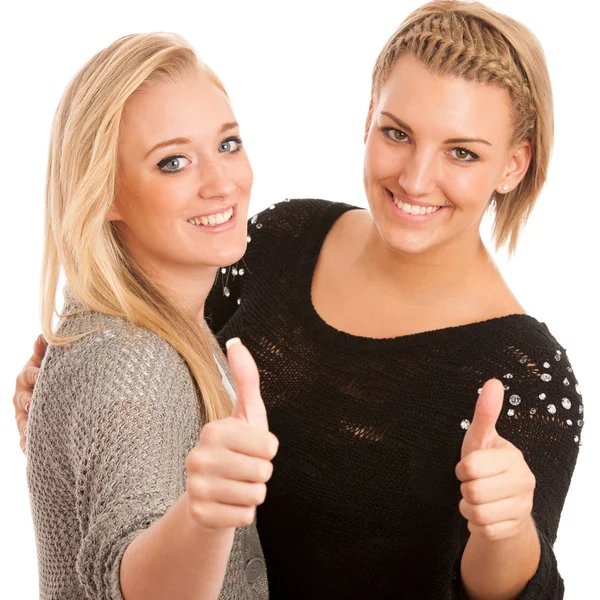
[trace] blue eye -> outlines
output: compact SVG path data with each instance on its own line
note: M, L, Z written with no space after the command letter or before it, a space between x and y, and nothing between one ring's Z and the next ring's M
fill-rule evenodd
M219 147L219 153L227 153L234 154L240 151L242 146L242 141L240 137L235 136L227 139L222 142Z
M179 155L167 157L160 161L157 165L161 171L166 172L172 173L181 171L185 166L191 162L185 156Z

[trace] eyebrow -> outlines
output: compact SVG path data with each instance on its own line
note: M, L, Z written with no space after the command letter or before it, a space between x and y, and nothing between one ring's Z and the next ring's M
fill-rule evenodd
M443 144L471 143L478 143L485 144L489 146L493 146L490 142L482 138L477 138L462 137L458 138L450 138L445 140ZM386 116L392 120L404 131L412 135L413 133L412 129L406 124L392 114L383 110L381 114Z
M191 143L191 139L187 137L176 137L158 143L155 145L146 153L145 158L157 150L163 148L176 145L182 145ZM219 135L225 133L225 132L239 127L239 124L234 121L232 122L228 122L223 124L219 130Z

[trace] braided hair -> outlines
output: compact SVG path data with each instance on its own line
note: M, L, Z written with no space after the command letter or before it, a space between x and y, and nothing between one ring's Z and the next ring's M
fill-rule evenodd
M531 31L519 22L498 13L478 2L467 2L463 0L434 0L417 9L402 23L383 48L373 70L371 96L375 105L392 69L401 54L409 52L436 75L456 77L498 87L507 90L511 101L513 134L512 143L516 145L528 139L532 148L532 160L527 173L519 185L510 193L493 196L490 201L495 210L494 239L498 248L508 243L510 253L515 250L520 230L526 221L546 180L553 140L553 106L551 85L543 51L538 41Z

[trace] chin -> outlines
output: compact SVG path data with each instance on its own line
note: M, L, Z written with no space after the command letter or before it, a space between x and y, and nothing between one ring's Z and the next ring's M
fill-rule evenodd
M422 254L434 248L436 246L428 236L424 236L420 234L398 230L398 227L391 226L385 227L380 228L380 234L385 245L392 251L396 253L409 256Z
M220 267L225 267L236 263L241 260L246 251L247 243L244 238L243 243L237 244L233 247L230 246L221 252L212 253L209 260L211 266Z

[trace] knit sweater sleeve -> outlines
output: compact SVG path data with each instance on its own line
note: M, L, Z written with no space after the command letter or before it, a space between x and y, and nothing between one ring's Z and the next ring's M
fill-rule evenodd
M193 445L199 419L192 382L181 359L167 343L148 331L115 326L102 329L78 342L71 349L57 349L50 358L56 363L52 369L60 378L62 394L50 394L43 400L66 404L69 408L64 420L66 459L71 466L75 490L76 516L80 533L80 543L76 553L76 573L87 598L97 600L122 600L120 584L120 563L127 546L141 532L162 516L185 491L185 457ZM45 422L60 413L46 403Z
M536 480L532 515L538 532L541 549L540 563L536 573L519 597L520 600L561 600L564 595L564 584L559 572L553 548L557 535L561 514L577 460L583 423L583 405L580 389L564 348L545 330L537 337L526 351L511 348L509 354L513 355L513 366L504 375L505 391L505 406L497 427L499 434L520 449Z

